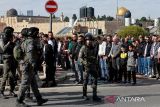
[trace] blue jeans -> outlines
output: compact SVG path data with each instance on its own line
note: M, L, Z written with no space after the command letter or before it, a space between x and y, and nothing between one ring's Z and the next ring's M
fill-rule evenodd
M142 74L144 74L144 70L145 72L144 67L144 58L142 57L138 57L138 72Z
M78 71L76 69L77 64L74 59L71 59L71 66L72 70L75 74L75 81L79 82L77 81L79 81Z
M101 58L100 57L99 62L101 70L101 77L104 78L107 76L108 77L109 76L108 71L108 64L107 64L105 59Z
M83 66L78 59L76 62L75 60L75 65L76 71L78 74L79 81L83 81Z
M151 61L150 57L145 57L144 60L144 74L146 75L150 75L151 73Z

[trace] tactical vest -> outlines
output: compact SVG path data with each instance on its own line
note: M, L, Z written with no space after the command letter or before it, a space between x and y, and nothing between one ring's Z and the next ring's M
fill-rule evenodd
M92 65L93 64L97 64L97 52L95 48L96 47L93 47L89 48L85 46L84 53L84 60L88 63L86 64Z
M29 62L28 61L32 63L34 62L35 64L38 58L37 47L35 40L31 38L29 38L25 40L22 45L25 56L24 54L24 61L27 62L25 61Z

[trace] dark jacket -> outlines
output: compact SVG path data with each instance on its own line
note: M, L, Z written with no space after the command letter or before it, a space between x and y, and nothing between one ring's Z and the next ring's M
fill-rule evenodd
M77 43L77 45L75 51L75 60L78 60L79 53L81 48L83 45L82 43Z
M122 51L120 54L120 68L122 66L126 66L127 64L128 55L127 52L123 53ZM123 54L127 55L125 57L123 56L122 58L122 54L125 55Z
M45 50L43 51L43 55L44 61L48 64L50 64L53 60L54 59L53 56L53 49L51 45L49 44L45 44L47 45L44 45Z
M122 47L124 47L126 51L128 51L129 43L128 42L124 42L121 46Z
M112 47L112 43L107 43L106 48L106 55L109 55L110 52Z
M144 55L145 46L145 42L141 42L138 46L137 48L137 52L139 57L143 57Z
M75 52L77 44L77 42L75 41L70 42L72 43L72 46L70 54L72 55L72 59L75 59L76 53Z
M53 56L56 57L58 53L58 46L57 42L54 38L48 41L49 44L53 45L52 46L53 52ZM49 43L50 42L52 41L52 43Z
M3 38L3 47L4 57L6 55L13 56L13 50L15 46L15 43L12 42L8 43L9 42L8 38L4 37L6 38Z
M148 43L146 54L146 57L149 57L150 56L150 52L152 45L151 43ZM142 54L145 54L145 50L147 43L145 43L144 49L144 53Z

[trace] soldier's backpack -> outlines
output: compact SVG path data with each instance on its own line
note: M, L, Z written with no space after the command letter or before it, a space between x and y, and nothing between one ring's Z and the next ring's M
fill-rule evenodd
M13 54L15 59L18 61L23 60L24 54L23 50L22 49L21 45L16 45L13 50Z

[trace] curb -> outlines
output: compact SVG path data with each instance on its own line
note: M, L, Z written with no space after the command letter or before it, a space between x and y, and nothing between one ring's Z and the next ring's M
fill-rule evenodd
M68 78L68 75L66 75L70 72L68 71L62 71L60 75L62 75L57 77L59 78L55 77L56 79L57 84L58 84L64 81ZM7 85L5 88L5 91L9 91L10 88L11 87ZM15 91L18 91L19 89L20 84L19 84L15 87ZM39 74L39 77L41 81L42 82L44 81L42 81L44 78L44 76L40 76ZM1 78L0 78L0 81L3 79ZM39 88L41 88L40 86ZM1 83L1 82L0 82L0 83Z
M140 79L144 79L153 80L156 78L151 78L146 76L146 77L143 75L136 75L136 78Z

